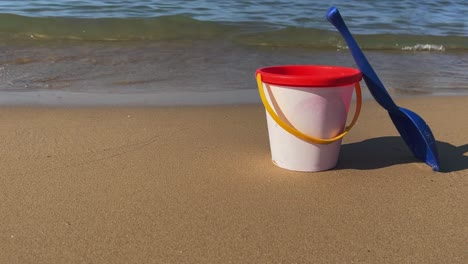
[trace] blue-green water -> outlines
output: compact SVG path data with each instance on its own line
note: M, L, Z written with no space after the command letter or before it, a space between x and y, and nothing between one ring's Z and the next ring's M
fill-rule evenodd
M135 18L145 19L166 16L181 15L203 21L210 21L220 23L237 23L242 22L264 24L268 24L279 27L291 26L305 28L323 29L328 30L328 25L324 24L322 19L327 9L332 5L338 6L344 11L349 25L356 29L356 33L371 34L382 33L423 35L468 36L467 21L465 16L468 12L468 4L465 0L443 1L439 0L419 1L403 0L399 1L385 0L349 1L345 0L324 2L315 0L286 0L280 1L258 0L244 1L218 0L179 0L161 1L157 0L135 1L108 0L100 1L30 1L0 1L0 10L4 13L17 14L23 16L38 17L97 18L118 18L122 19Z
M322 1L299 0L277 1L239 1L217 0L205 1L201 0L187 1L174 0L170 1L0 1L0 32L3 39L62 39L85 40L151 40L215 38L228 38L242 44L253 45L288 46L293 47L298 46L332 48L340 47L343 43L336 40L335 30L324 20L325 13L332 4L340 7L349 27L360 37L363 46L372 49L412 49L439 50L468 49L468 20L464 14L468 14L468 4L465 0L449 1L333 1L325 5Z
M275 64L332 64L355 66L343 40L325 18L326 11L333 5L338 7L346 22L391 92L398 94L468 94L468 22L468 4L465 0L443 1L439 0L423 1L344 1L291 0L275 1L180 0L164 1L149 0L143 1L31 1L0 1L0 92L48 91L125 94L188 91L193 92L255 89L253 72L259 67Z

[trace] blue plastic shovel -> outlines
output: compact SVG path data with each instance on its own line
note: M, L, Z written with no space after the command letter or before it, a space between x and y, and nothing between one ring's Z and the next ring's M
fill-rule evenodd
M396 105L386 90L384 86L371 66L357 43L348 29L339 12L336 7L331 7L327 14L327 19L341 34L345 40L352 54L356 63L363 74L363 78L372 95L379 104L388 111L390 117L404 141L408 146L416 158L424 161L435 171L439 171L438 153L435 139L429 127L421 117L415 113L409 110Z

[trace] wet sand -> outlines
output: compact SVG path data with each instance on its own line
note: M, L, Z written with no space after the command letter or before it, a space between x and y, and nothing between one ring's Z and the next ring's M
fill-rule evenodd
M438 143L443 172L435 173L426 165L414 159L398 135L387 114L373 101L365 102L358 124L344 140L339 164L336 169L317 173L302 173L286 171L273 165L270 159L265 114L261 104L245 105L186 107L51 107L4 106L0 108L0 210L2 217L0 228L0 263L355 263L466 263L468 259L466 244L468 240L468 147L467 96L400 99L397 103L420 114L430 124Z

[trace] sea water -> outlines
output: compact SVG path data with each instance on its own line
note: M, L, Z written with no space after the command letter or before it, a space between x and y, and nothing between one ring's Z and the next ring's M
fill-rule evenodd
M0 1L0 92L3 98L14 98L19 102L41 102L41 95L54 95L59 99L72 93L77 101L90 101L94 98L113 98L114 102L139 103L157 102L155 104L201 101L216 103L219 97L210 95L225 92L231 96L255 90L254 72L259 67L281 64L323 64L356 67L344 41L325 17L328 8L333 5L338 7L344 19L390 93L405 96L411 95L468 94L468 21L465 15L468 11L468 4L465 0L445 1L438 0L424 1L333 1L327 2L311 0L265 1L229 1L225 0L159 1L154 0L140 1L32 1ZM237 98L241 101L258 100L253 92ZM190 94L189 99L180 97L183 93Z

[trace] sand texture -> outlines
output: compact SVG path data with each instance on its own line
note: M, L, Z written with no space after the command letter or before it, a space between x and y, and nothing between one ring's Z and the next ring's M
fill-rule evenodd
M435 173L426 165L414 159L398 135L386 112L372 101L365 102L359 122L344 140L339 165L336 169L317 173L302 173L286 171L273 165L270 159L265 113L261 105L190 107L0 107L0 263L468 263L468 144L467 97L402 98L398 103L420 114L430 125L438 142L443 173Z

